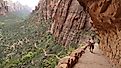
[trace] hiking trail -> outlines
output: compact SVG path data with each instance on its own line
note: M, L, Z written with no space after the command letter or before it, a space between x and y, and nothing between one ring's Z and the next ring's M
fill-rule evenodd
M89 48L86 49L85 54L83 54L81 58L80 58L78 62L74 67L75 68L115 68L113 67L112 66L108 61L108 59L106 59L105 55L104 57L101 51L99 49L98 45L95 45L94 53L91 53L89 50Z

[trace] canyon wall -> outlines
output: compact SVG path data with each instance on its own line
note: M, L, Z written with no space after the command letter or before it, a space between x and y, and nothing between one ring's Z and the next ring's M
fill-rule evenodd
M81 4L80 5L86 8L86 11L88 11L93 21L93 27L95 27L100 37L100 48L104 53L104 54L111 59L109 60L118 67L121 68L121 0L79 0L77 1Z
M0 2L0 15L5 15L8 11L8 9L7 2L2 0Z
M15 3L10 0L4 0L6 1L2 0L0 2L0 15L6 15L8 13L15 12L22 13L23 12L30 13L32 9L30 7L22 5L21 3L17 2L15 2Z
M32 12L35 12L36 10L36 12L44 14L44 16L43 14L44 19L48 20L48 19L53 21L52 25L50 29L50 31L56 38L57 42L63 44L65 46L72 44L76 44L80 43L80 42L82 38L80 34L81 34L82 30L89 30L91 27L90 21L91 23L90 17L88 13L84 12L83 7L79 5L81 4L77 3L79 2L75 0L40 0L39 4L38 5L37 7L36 5L36 9Z
M49 19L53 21L50 31L56 37L58 42L66 46L67 45L70 43L74 42L75 43L79 43L81 38L80 34L82 30L83 29L87 28L91 26L89 23L90 23L90 15L93 22L93 27L97 29L96 30L100 37L100 48L104 53L109 58L111 62L118 67L121 66L121 31L121 13L120 15L121 9L121 0L40 0L40 3L36 7L35 11L41 12L45 15L43 15L44 19ZM89 16L88 14L89 12Z

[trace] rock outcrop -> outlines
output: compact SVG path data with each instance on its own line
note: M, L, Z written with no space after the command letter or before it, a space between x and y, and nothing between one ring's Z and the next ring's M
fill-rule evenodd
M80 57L84 54L86 49L88 46L86 45L87 46L80 47L75 50L71 53L70 54L70 55L63 58L59 60L58 65L54 68L73 68L73 67L78 61Z
M90 15L92 20L93 20L93 27L95 27L100 37L100 47L106 56L110 58L111 62L113 62L116 66L121 68L121 12L120 14L121 10L121 0L79 0L77 1L81 4L80 5L86 8L86 11L88 11Z
M5 15L8 11L8 9L7 2L2 0L0 2L0 15Z
M7 3L8 7L8 11L11 12L16 12L24 10L27 10L28 12L29 14L32 9L26 5L22 5L21 3L17 1L18 2L13 2L10 0L8 0Z
M35 11L37 11L43 13L44 19L48 20L48 19L53 21L50 31L56 38L57 42L58 42L66 46L66 45L74 43L75 44L80 43L80 39L81 39L80 33L85 29L85 30L89 30L91 27L90 21L90 17L88 13L84 12L83 7L79 5L78 1L74 0L40 0L39 4L37 5Z

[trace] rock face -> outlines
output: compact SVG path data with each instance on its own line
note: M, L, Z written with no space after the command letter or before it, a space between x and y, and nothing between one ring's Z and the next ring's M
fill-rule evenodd
M100 47L106 56L110 58L111 62L113 62L117 67L121 68L121 0L78 0L78 1L80 4L81 5L86 8L86 9L89 13L93 21L93 24L97 31L100 37Z
M29 13L32 9L26 5L23 5L19 2L18 1L14 3L10 0L8 0L7 3L8 7L8 11L11 12L17 12L23 10L27 10L28 12Z
M11 12L15 12L22 13L23 11L27 11L25 12L30 13L32 9L30 7L26 6L24 6L18 2L13 3L11 0L4 0L6 1L2 0L0 2L0 15L6 15L6 13Z
M86 12L85 13L82 6L79 6L81 5L77 2L79 1L73 0L40 0L39 4L36 7L35 11L36 11L40 12L44 14L44 19L45 19L49 20L48 19L53 21L50 31L55 36L57 41L62 44L66 46L66 45L74 43L77 44L75 43L80 43L81 36L80 35L81 31L85 29L87 30L91 28L90 19L89 13L88 15Z
M0 15L5 15L8 11L8 9L7 2L2 0L0 2Z

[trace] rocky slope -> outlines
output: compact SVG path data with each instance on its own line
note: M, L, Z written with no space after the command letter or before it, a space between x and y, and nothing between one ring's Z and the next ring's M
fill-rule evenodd
M83 7L79 5L78 1L74 0L40 0L39 4L36 7L35 11L33 11L33 12L37 11L36 12L44 14L44 16L43 14L44 19L48 20L48 19L53 21L52 25L50 29L50 32L55 36L57 41L62 44L66 46L66 45L71 44L75 44L80 43L80 39L82 38L80 34L81 34L82 30L89 30L91 27L90 21L90 17L85 11L84 13Z
M100 39L101 43L100 42L100 47L106 56L110 58L111 62L113 62L116 66L120 67L119 66L121 67L121 22L120 24L121 20L121 13L120 15L121 9L121 0L79 0L77 1L81 4L80 5L84 6L89 13L93 21L93 24L95 28L96 28L99 35L100 35Z

